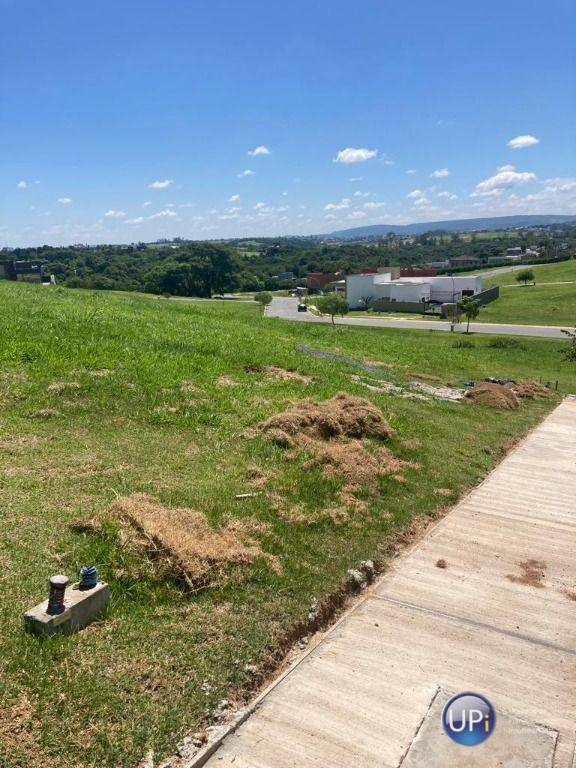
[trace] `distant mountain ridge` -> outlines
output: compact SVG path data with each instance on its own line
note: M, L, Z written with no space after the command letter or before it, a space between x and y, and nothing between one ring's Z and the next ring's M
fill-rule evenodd
M494 230L524 227L544 226L553 224L576 223L576 216L564 215L517 215L509 216L425 222L404 225L380 224L342 230L331 233L330 237L346 239L385 235L392 232L405 235L417 235L432 231L467 232L478 230Z

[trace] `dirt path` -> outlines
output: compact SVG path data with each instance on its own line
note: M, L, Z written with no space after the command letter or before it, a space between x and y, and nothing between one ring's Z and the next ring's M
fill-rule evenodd
M344 617L300 663L271 688L248 719L228 736L206 764L211 768L302 768L326 766L339 768L459 768L464 766L521 768L572 768L576 733L576 398L569 397L412 550L400 558L372 592ZM496 728L488 740L475 748L462 747L449 740L442 731L440 713L448 695L470 690L487 696L496 709Z

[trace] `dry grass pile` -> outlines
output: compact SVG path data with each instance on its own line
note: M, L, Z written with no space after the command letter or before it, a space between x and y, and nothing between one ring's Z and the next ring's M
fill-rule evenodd
M307 385L312 381L312 377L298 373L297 371L285 369L277 366L269 365L265 366L257 365L249 365L245 367L246 372L251 373L265 373L268 377L283 381L297 381Z
M320 403L310 400L305 400L282 413L272 417L259 426L261 431L270 439L283 447L291 448L290 457L297 457L302 451L313 456L306 465L321 464L325 476L344 480L338 496L338 504L325 511L335 522L344 522L350 513L363 513L366 509L366 503L357 495L361 493L376 493L379 489L379 479L388 475L401 482L405 479L401 472L407 468L416 468L417 464L397 458L386 445L373 446L366 439L388 440L394 433L379 409L366 399L341 393L330 399ZM291 522L306 522L306 517L301 509L286 510L280 499L275 498L275 506L280 515Z
M532 399L549 398L553 396L553 392L545 386L533 380L522 380L514 382L509 382L504 386L513 392L518 398L525 399Z
M166 507L153 497L140 493L117 499L111 510L122 519L126 520L148 539L151 550L169 556L177 571L192 585L209 583L231 566L248 566L260 557L264 557L273 568L278 569L277 560L263 552L256 536L266 532L267 526L254 520L228 520L218 528L212 527L203 514L188 508L174 508Z
M77 382L73 381L61 381L57 382L54 382L47 387L47 392L54 394L60 394L64 393L69 394L75 391L79 391L81 389L81 385Z
M465 392L465 397L469 399L476 404L505 409L518 409L520 405L520 401L514 391L506 386L488 382L481 382Z
M305 400L288 410L270 418L261 425L262 431L284 446L292 446L306 438L326 441L345 437L362 439L367 437L385 440L390 438L394 431L385 420L381 411L366 399L344 393L340 393L329 400L319 403L309 399Z

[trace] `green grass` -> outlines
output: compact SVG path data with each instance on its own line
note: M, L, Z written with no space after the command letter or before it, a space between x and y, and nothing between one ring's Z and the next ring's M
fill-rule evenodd
M576 258L571 260L555 263L526 267L533 270L537 284L553 282L572 281L576 281ZM499 285L504 286L517 285L515 278L515 272L507 272L487 279L487 285Z
M415 372L434 374L453 384L487 375L558 380L562 393L576 389L576 367L560 359L561 342L528 338L512 349L491 349L488 338L474 338L475 348L459 350L449 334L311 325L264 319L251 303L178 302L133 295L96 293L1 283L0 288L0 559L2 633L0 637L0 767L5 768L68 767L102 768L135 765L149 746L160 756L170 753L179 737L196 730L219 700L252 685L246 663L263 665L298 621L305 619L311 600L334 593L348 569L367 557L383 559L390 536L417 515L431 515L444 504L451 503L487 473L513 439L537 424L553 403L528 401L518 412L499 411L463 403L400 399L368 391L350 379L358 371L343 363L315 358L297 349L299 343L388 364L381 370L398 383ZM244 439L244 431L307 395L322 400L342 390L368 397L382 409L396 432L390 447L398 456L418 462L420 469L407 471L405 483L385 478L367 513L339 526L319 513L333 502L339 484L302 459L287 460L285 452L260 438ZM192 594L122 546L115 523L107 522L102 534L76 533L67 525L76 518L103 518L116 497L137 492L151 493L167 505L191 506L215 524L227 517L254 518L270 526L261 539L262 548L279 559L283 573L274 573L262 557L246 569L229 571L211 587ZM77 635L41 641L22 632L21 612L44 597L49 574L62 571L73 577L85 563L96 563L113 590L109 616ZM265 495L239 502L234 496L248 489L247 472L255 464L270 474L269 487L311 516L309 524L288 523L279 518ZM311 385L271 379L245 370L246 365L272 364L314 376ZM53 382L76 382L80 389L48 390ZM233 380L237 386L222 386L220 376ZM448 499L435 491L440 488L453 490ZM196 387L193 393L182 391L184 381Z
M479 322L496 322L541 325L572 326L576 325L576 283L563 285L547 285L544 283L533 286L501 286L499 299L483 307L478 318Z

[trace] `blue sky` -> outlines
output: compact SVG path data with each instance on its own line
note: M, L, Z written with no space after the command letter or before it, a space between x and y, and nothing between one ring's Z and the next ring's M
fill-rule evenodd
M487 0L477 3L449 0L389 0L258 2L163 0L76 2L69 0L0 0L0 18L4 33L0 55L0 245L123 242L178 236L199 238L318 233L359 225L522 213L576 213L576 5L570 0Z

